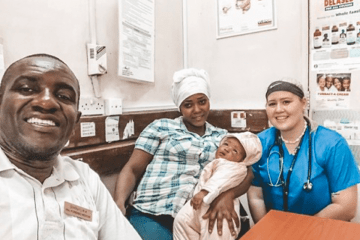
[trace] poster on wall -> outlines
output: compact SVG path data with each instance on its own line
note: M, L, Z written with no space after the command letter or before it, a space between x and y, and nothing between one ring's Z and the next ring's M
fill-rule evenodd
M360 0L327 0L323 1L310 1L311 6L310 11L310 57L310 62L311 70L316 71L321 71L329 69L360 69Z
M355 145L359 146L360 144L360 121L354 120L356 121L351 121L347 119L326 119L324 122L324 126L335 131L336 131L344 137L347 141L349 145Z
M275 4L275 0L218 0L217 21L217 39L222 38L239 35L268 30L276 29Z
M316 100L315 104L315 108L319 110L326 109L350 109L351 85L351 73L332 73L327 72L325 73L317 73L316 80L316 94L315 98Z
M118 75L130 80L135 80L147 82L154 82L154 36L155 32L154 23L154 0L139 0L135 1L129 0L119 0L119 50Z

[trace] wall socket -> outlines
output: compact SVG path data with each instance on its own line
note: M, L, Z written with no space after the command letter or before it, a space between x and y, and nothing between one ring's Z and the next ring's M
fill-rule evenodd
M107 98L109 99L105 99L105 114L108 115L118 115L122 114L122 99L120 98Z
M83 112L82 113L82 115L102 115L105 113L104 100L101 98L80 98L79 105L79 111Z

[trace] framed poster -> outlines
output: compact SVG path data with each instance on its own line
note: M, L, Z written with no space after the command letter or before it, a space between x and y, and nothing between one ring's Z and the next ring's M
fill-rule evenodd
M275 0L218 0L217 15L217 39L222 38L256 32L269 30L276 29Z
M154 42L155 26L154 9L155 7L154 0L139 0L135 1L129 0L119 0L119 56L118 75L126 78L130 80L136 80L146 82L154 82Z

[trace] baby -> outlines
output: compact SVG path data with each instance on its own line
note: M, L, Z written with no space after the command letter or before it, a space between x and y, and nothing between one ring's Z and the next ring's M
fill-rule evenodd
M208 231L208 221L201 218L207 211L212 201L221 193L237 186L243 181L247 174L247 167L255 163L260 159L262 152L262 148L260 140L256 135L249 132L228 134L221 140L220 145L216 152L214 161L207 164L202 172L198 183L195 189L193 198L184 205L175 218L173 231L175 240L182 240L187 239L191 240L198 239L234 239L240 231L240 227L237 230L236 236L232 236L230 231L227 225L227 221L224 221L223 232L222 236L219 236L215 228L210 235ZM234 206L239 218L240 204L238 199L234 199Z

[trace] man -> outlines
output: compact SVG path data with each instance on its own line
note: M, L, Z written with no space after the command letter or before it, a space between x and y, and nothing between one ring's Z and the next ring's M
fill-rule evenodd
M330 74L326 76L326 85L327 91L332 92L337 92L337 90L335 86L333 85L334 83L334 79L332 75Z
M68 240L95 239L141 239L122 214L112 199L110 194L100 180L99 176L85 164L59 155L72 133L74 126L79 120L81 114L78 110L80 90L77 78L65 63L53 56L44 54L39 54L26 57L12 64L5 72L0 87L0 239L13 240L42 239L64 239Z

